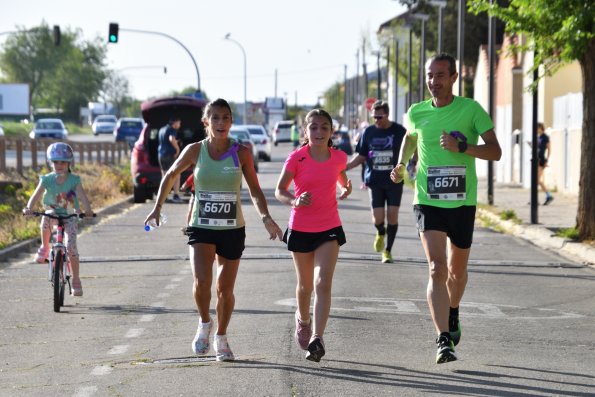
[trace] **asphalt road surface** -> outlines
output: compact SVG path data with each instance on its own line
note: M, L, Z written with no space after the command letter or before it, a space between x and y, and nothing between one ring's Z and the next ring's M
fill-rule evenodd
M24 253L15 262L0 264L0 396L138 396L143 395L178 396L595 396L595 270L543 251L526 242L479 227L475 231L467 290L461 307L462 339L457 349L459 361L435 365L435 335L425 298L428 269L413 224L410 189L405 189L393 264L383 264L372 248L374 234L366 191L359 190L359 169L349 172L355 187L353 194L339 205L348 241L342 248L334 279L332 311L325 336L327 354L320 363L308 362L293 340L295 274L290 256L283 243L269 240L245 190L242 195L247 227L247 244L236 285L236 306L227 335L237 360L229 363L215 362L213 351L199 358L190 350L198 319L192 297L192 281L186 241L179 230L185 219L186 205L165 204L168 223L153 232L144 232L142 224L153 203L131 205L118 214L100 219L78 237L84 297L67 297L62 313L53 313L46 266L32 263L33 252ZM290 145L275 146L272 163L261 162L260 181L276 221L285 228L290 209L273 199L274 186Z

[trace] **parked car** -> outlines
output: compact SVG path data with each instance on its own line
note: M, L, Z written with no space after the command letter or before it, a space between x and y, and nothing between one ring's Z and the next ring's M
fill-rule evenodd
M266 161L271 161L272 147L271 137L268 134L265 128L261 125L253 124L248 125L241 126L247 128L249 132L252 139L256 146L258 154L258 157Z
M158 134L160 129L167 124L172 115L179 116L181 120L181 126L178 132L177 137L182 149L189 144L202 140L205 136L204 126L201 119L206 101L188 97L177 96L179 97L168 97L142 103L141 110L145 124L138 139L134 145L131 156L131 172L134 188L134 202L142 203L151 198L157 192L161 179L161 171L158 161ZM183 182L192 170L187 170L180 176Z
M279 142L291 142L291 128L295 122L290 120L288 121L280 121L276 123L273 132L273 137L274 145L277 146Z
M113 134L116 142L123 141L127 141L131 149L134 145L134 144L138 139L142 130L144 123L141 118L120 118L117 122L117 124Z
M243 145L248 147L251 151L254 163L255 172L259 172L258 152L256 146L251 137L249 130L244 126L232 126L229 133L231 137L235 139Z
M37 120L33 129L29 135L31 139L46 138L62 139L63 140L68 138L68 132L61 119L46 118L44 119L39 119Z
M112 115L101 115L96 117L92 124L92 131L95 136L102 133L111 134L113 133L116 127L117 122L117 118Z
M0 124L0 136L4 136L4 132L2 124Z
M332 138L333 142L333 147L334 147L343 151L348 155L353 155L353 148L350 136L349 131L345 130L339 130L334 133Z

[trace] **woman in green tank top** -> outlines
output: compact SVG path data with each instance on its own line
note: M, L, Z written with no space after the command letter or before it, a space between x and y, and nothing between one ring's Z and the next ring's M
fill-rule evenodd
M214 345L217 361L235 360L227 340L227 328L233 311L235 300L233 291L245 240L245 230L240 197L240 183L243 176L248 186L252 201L271 239L282 239L282 231L269 214L266 200L259 183L249 149L229 138L229 133L232 123L232 113L229 104L224 99L218 99L206 105L202 119L208 133L207 139L187 146L162 179L154 208L146 218L145 223L152 219L159 220L161 208L177 176L190 167L194 167L195 198L190 223L186 233L189 237L190 255L194 278L193 293L199 316L198 326L192 344L193 352L200 355L207 354L210 349L210 335L213 325L209 312L210 306L213 262L217 259L217 292L216 315L217 323Z

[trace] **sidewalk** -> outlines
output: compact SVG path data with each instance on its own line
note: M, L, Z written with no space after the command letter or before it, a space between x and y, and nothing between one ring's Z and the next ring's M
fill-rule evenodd
M486 220L491 224L506 232L529 241L539 247L553 251L569 258L586 264L595 265L595 247L588 244L579 243L554 235L559 228L569 228L576 226L576 216L578 204L578 197L571 195L566 195L559 193L554 193L554 200L547 206L542 205L546 195L540 190L538 194L539 200L537 224L531 224L530 189L525 189L517 185L494 183L494 207L488 208L478 206L478 217ZM487 205L487 179L481 177L478 183L478 203ZM521 221L520 225L511 221L502 220L498 214L505 210L512 210Z

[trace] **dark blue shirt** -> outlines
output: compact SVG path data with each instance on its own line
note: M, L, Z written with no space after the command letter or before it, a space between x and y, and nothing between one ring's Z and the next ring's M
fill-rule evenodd
M542 133L542 134L538 136L538 158L542 160L545 160L545 153L548 145L550 141L549 136L544 133Z
M169 139L170 136L176 137L176 130L169 125L166 125L159 130L159 134L158 138L159 142L158 152L160 157L174 156L176 152L175 148L174 148Z
M361 145L356 146L357 153L366 157L366 170L364 176L364 181L369 187L391 185L390 173L397 163L400 150L406 131L402 125L392 122L389 128L383 129L379 128L374 125L367 127L360 140Z

